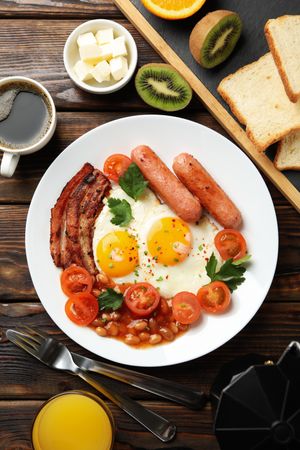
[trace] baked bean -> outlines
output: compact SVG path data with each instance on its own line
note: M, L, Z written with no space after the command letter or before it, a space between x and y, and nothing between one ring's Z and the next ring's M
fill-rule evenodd
M160 300L160 310L163 315L167 315L169 312L169 307L166 300L162 298Z
M109 313L102 313L102 319L106 321L117 321L121 318L121 314L118 312L113 312Z
M142 331L146 329L148 325L149 324L145 321L141 321L137 323L136 323L134 327L137 331Z
M140 333L139 336L139 337L142 342L146 342L149 341L150 337L150 334L148 332L144 332L144 331Z
M171 322L169 325L169 326L171 330L174 334L178 334L179 330L177 326L174 322Z
M131 334L127 334L125 337L125 343L129 345L136 345L140 343L140 338Z
M105 321L110 321L112 320L110 314L108 313L102 313L101 318Z
M149 327L152 332L157 332L158 330L158 326L157 322L154 318L150 318L149 321Z
M155 345L161 342L162 338L163 337L159 334L152 334L151 336L150 334L149 342L151 345Z
M104 323L102 319L100 318L96 318L91 324L91 326L96 327L105 325L104 324Z
M161 327L159 330L159 331L161 335L165 340L170 341L174 340L174 335L172 331L169 328L165 327Z
M117 321L121 318L121 314L119 312L113 311L115 312L110 313L111 320L116 321Z
M98 335L102 337L108 336L107 335L107 330L105 328L98 326L95 330Z
M176 324L176 325L180 331L186 331L188 329L188 325L184 324L181 323L177 321Z
M119 333L119 329L118 325L114 322L109 322L105 327L107 331L110 336L117 336Z

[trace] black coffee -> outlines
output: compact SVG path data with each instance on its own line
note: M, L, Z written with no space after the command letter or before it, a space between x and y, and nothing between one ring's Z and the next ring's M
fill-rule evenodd
M44 93L34 86L26 82L12 82L0 87L0 146L8 148L21 149L32 145L39 141L46 133L51 123L51 108L48 100Z

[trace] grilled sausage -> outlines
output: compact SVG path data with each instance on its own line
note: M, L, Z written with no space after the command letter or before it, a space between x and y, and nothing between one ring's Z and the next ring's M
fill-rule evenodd
M149 181L150 186L159 197L182 219L187 222L196 222L201 217L202 209L199 200L191 194L188 190L176 177L155 153L148 147L143 145L135 148L131 153L131 158L137 165L145 177Z
M241 224L242 220L241 213L223 190L214 180L202 165L192 156L186 153L182 153L175 158L173 164L173 169L177 176L188 189L197 197L204 208L225 228L238 228Z

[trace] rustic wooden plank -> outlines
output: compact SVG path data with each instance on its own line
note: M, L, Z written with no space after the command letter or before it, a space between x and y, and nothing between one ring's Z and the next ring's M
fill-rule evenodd
M96 95L85 92L75 86L66 73L63 62L63 48L66 40L71 31L83 21L72 20L0 20L0 78L12 75L24 75L41 81L48 89L53 97L57 108L61 110L75 109L80 110L144 110L148 111L149 107L142 102L136 93L133 80L122 90L110 95ZM161 61L160 57L153 50L140 36L134 27L125 20L117 21L125 26L132 34L137 43L139 55L139 66L149 62ZM195 100L194 105L201 109L201 103Z
M23 203L30 202L34 191L41 177L47 168L63 149L80 136L92 129L107 122L124 117L135 115L135 113L121 112L76 112L58 113L58 123L56 132L53 139L42 151L37 154L28 155L22 158L13 177L9 179L0 176L0 203ZM181 112L178 116L184 117L193 120L217 131L222 134L226 134L209 113L202 111L190 113Z
M36 295L31 281L27 265L24 246L24 238L25 222L28 209L28 205L0 205L0 274L2 281L0 288L0 297L1 301L28 300L36 299ZM299 293L300 289L299 277L300 267L300 241L299 216L291 206L283 206L279 205L276 209L280 227L280 245L279 252L280 256L277 268L277 274L287 274L287 276L278 281L275 279L270 295L270 300L278 299L281 300L292 300L299 301L300 297Z
M0 203L29 203L32 197L34 191L41 177L47 168L63 149L79 137L90 130L98 126L113 120L138 114L137 112L85 112L74 111L70 112L58 112L58 123L55 135L49 144L42 151L37 154L28 155L22 158L13 177L9 179L0 176ZM227 137L226 132L208 112L203 110L199 111L181 111L175 115L194 121L210 128ZM290 205L287 201L271 183L270 181L265 179L272 196L273 200L277 205L281 204L286 206ZM160 113L153 110L151 111L155 113Z
M144 406L154 409L160 414L164 415L177 424L178 430L175 440L168 444L162 444L154 437L128 416L110 403L107 404L111 409L117 424L118 428L114 450L146 450L168 448L176 448L181 450L198 449L201 441L201 450L218 450L218 445L215 438L212 434L212 412L209 406L202 411L198 412L192 412L182 408L163 404L164 403L143 402ZM42 401L0 401L0 433L1 437L0 450L31 450L30 439L31 428L35 415L42 404Z
M176 366L170 371L169 367L153 368L141 368L140 371L188 385L194 389L209 391L210 387L222 365L244 354L251 353L261 353L276 361L286 347L291 341L299 338L300 303L282 302L280 303L264 303L260 310L246 327L236 336L223 346L212 353L190 362ZM71 389L84 389L84 382L70 375L52 370L38 362L31 356L7 341L4 333L6 329L24 325L28 325L39 328L51 334L64 343L73 351L95 358L92 354L82 348L69 339L57 328L47 314L42 314L22 318L14 318L0 317L0 325L3 337L0 344L0 399L45 399L58 392ZM124 385L124 391L136 398L149 399L153 400L158 398L142 391ZM95 335L95 339L102 339Z
M62 0L58 1L48 0L2 0L0 4L0 17L13 18L39 18L43 17L48 18L82 18L86 20L97 18L105 18L110 19L123 17L122 13L118 9L111 0Z

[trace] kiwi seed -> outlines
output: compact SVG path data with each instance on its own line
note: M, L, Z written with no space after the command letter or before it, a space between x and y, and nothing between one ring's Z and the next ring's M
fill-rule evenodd
M153 63L142 66L137 73L135 80L135 85L138 93L145 103L155 108L165 111L176 111L185 108L189 103L192 97L192 89L188 83L171 65L165 64L155 64Z
M234 49L242 31L242 22L238 14L234 12L225 10L218 10L208 14L199 21L194 28L191 34L189 43L191 52L196 61L204 68L212 68L220 64L228 58Z

